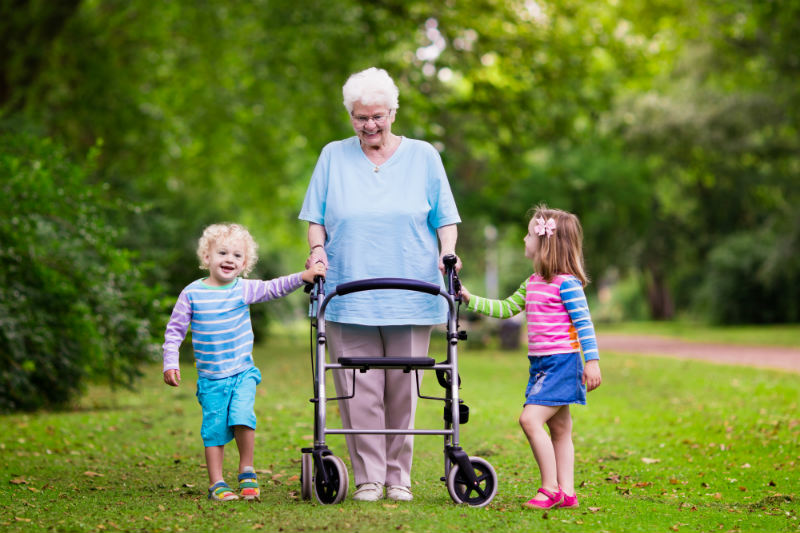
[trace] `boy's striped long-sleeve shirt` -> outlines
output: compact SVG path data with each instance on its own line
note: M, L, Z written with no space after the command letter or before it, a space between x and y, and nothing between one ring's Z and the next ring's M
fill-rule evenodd
M254 338L250 317L249 304L267 301L285 296L300 287L303 283L300 272L266 281L237 278L234 282L222 287L212 287L197 279L181 292L166 329L163 351L163 371L179 368L179 348L190 326L192 333L192 341L198 376L210 379L220 379L234 375L254 366L252 351Z
M522 283L515 293L503 300L493 300L473 295L468 305L469 310L497 318L509 318L525 310L527 320L528 356L541 356L582 351L586 361L599 359L599 355L595 333L584 291L579 280L571 275L560 275L555 277L549 283L536 273Z

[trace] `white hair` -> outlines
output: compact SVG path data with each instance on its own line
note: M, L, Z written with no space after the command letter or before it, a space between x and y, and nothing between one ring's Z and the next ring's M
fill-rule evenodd
M364 105L384 105L391 111L398 108L399 91L393 80L385 70L371 67L363 71L351 75L343 87L343 102L348 112L352 113L355 103L359 102Z

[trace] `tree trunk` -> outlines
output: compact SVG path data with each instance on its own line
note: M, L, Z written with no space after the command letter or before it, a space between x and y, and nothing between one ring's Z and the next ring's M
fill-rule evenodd
M647 293L648 301L651 317L656 320L668 320L674 318L674 306L664 274L659 267L649 267L647 273Z

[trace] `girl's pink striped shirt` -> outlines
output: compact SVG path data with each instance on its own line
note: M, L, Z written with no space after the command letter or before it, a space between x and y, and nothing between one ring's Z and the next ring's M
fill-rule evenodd
M526 301L525 305L528 331L528 354L534 356L540 356L581 351L577 331L572 321L562 298L561 286L564 281L574 276L560 275L555 277L549 283L536 273L528 279L526 286Z

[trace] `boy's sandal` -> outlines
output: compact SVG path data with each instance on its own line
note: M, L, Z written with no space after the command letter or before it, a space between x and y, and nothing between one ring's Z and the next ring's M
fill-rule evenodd
M538 500L533 498L524 503L524 506L529 508L550 509L559 505L563 500L564 494L560 489L555 493L543 488L539 488L537 492L544 495L548 498L544 500Z
M225 501L238 500L239 498L224 481L220 481L209 488L209 492L208 499L216 501Z
M252 472L246 472L239 474L238 478L241 497L245 500L260 500L260 489L256 473Z

